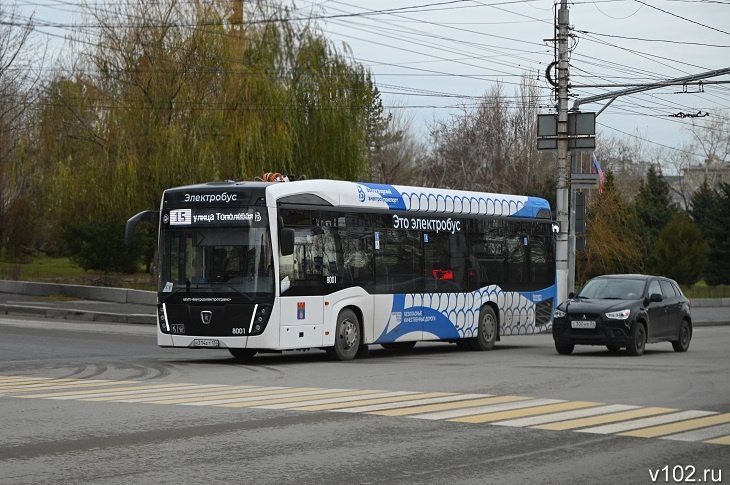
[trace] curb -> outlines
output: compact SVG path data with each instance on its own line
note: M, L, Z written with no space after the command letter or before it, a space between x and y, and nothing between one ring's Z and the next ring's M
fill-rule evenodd
M152 314L123 314L104 312L96 312L84 310L62 309L48 307L34 306L10 305L0 304L0 314L8 315L13 314L23 315L47 318L95 322L135 324L156 324L156 315Z
M18 281L0 280L0 293L6 293L36 296L66 296L81 299L122 303L156 305L156 293L152 291L137 290L122 288L99 287L80 285L75 285Z

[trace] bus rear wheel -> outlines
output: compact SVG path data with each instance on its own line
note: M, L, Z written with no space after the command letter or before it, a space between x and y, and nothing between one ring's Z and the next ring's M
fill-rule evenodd
M232 348L228 350L235 359L242 361L247 361L252 359L256 355L257 351L256 350L248 349Z
M494 347L499 329L499 325L495 314L492 308L488 306L483 306L480 311L477 333L477 336L470 340L471 349L482 351L490 350Z
M334 346L326 351L331 357L341 361L348 361L353 359L356 355L360 346L362 338L359 320L353 311L349 309L345 309L339 313L336 325Z

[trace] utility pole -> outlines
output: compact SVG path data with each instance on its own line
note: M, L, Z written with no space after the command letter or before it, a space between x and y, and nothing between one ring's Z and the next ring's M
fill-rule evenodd
M571 167L568 161L568 108L569 62L569 14L567 0L561 0L560 7L558 11L558 30L557 34L558 48L558 64L557 68L558 86L558 98L557 145L558 169L556 207L559 230L556 245L556 304L566 300L569 292L568 286L569 278L569 251L568 236L570 220L569 215L569 176Z

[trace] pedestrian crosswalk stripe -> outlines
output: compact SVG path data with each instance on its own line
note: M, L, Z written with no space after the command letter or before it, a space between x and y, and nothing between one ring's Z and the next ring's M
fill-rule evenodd
M705 441L706 443L719 444L730 445L730 435L723 437L709 440Z
M604 434L618 434L637 429L650 427L693 418L715 414L718 413L703 411L684 411L675 413L662 415L648 418L608 425L577 430L577 432L585 433Z
M344 412L472 424L485 423L500 426L614 435L730 445L730 413L695 410L682 411L677 409L554 399L544 399L522 396L433 392L342 389L241 385L179 383L153 383L149 381L107 380L75 378L45 378L18 376L0 376L0 396L19 398L129 403L138 403L280 410Z
M354 402L364 402L359 398L362 396L355 396L359 401L353 401L353 396L349 396L342 397L330 397L301 402L291 403L283 403L264 405L257 405L256 408L267 409L280 409L303 410L313 411L316 410L328 410L340 407L352 407ZM404 391L385 391L365 395L370 402L385 399L403 397L412 398L414 392Z
M516 410L498 412L459 418L449 419L449 421L471 423L482 423L498 421L539 414L545 414L557 411L561 411L599 405L601 403L577 401L570 401L563 403L527 408Z
M469 399L469 397L452 393L447 393L444 395L433 397L428 397L424 399L419 399L412 401L398 402L378 404L358 406L351 408L336 409L334 412L356 413L364 413L388 409L393 409L413 406L417 404L428 404L442 402L460 401Z
M492 413L510 410L521 409L565 402L564 400L548 399L536 399L527 397L515 396L504 396L512 399L506 399L504 403L484 406L480 406L472 408L447 410L409 416L412 418L430 420L448 420L454 418Z
M295 403L305 401L310 401L313 394L303 395L293 395L285 397L279 397L271 399L251 399L232 403L220 404L219 407L249 407L281 403ZM330 392L321 392L319 397L321 398L326 396L331 398L345 396L360 396L377 392L378 391L366 390L327 390Z
M678 411L679 410L668 408L649 407L634 410L587 418L577 419L554 423L537 425L533 428L551 430L572 430L578 428L623 421L627 421L638 418Z
M127 384L140 384L136 381L104 381L100 380L80 381L74 380L76 381L65 381L57 383L47 383L35 385L28 385L9 387L0 390L2 393L21 391L42 391L64 389L77 389L99 387Z
M77 397L77 399L88 401L102 402L105 401L113 401L130 398L134 398L137 396L153 397L158 396L161 392L172 393L176 393L180 394L184 392L195 393L199 395L206 395L217 390L225 389L230 392L231 386L224 386L212 385L192 385L175 387L170 390L163 391L160 389L171 389L157 386L147 389L140 390L122 391L99 394L92 394Z
M23 388L27 387L27 388L47 386L56 383L79 382L78 379L24 379L19 378L11 380L0 380L0 390L19 387Z
M23 385L29 385L49 383L72 382L79 382L79 378L44 378L34 377L12 376L14 377L0 378L0 388L4 388L8 386Z
M371 412L370 414L374 414L386 416L401 416L425 413L436 411L450 410L456 408L467 408L485 405L502 403L513 399L513 396L489 396L476 399L471 399L463 401L425 405L396 409Z
M29 381L37 381L54 380L54 378L39 377L17 376L0 376L0 382L6 382Z
M182 391L177 390L167 391L162 391L151 394L142 394L135 396L127 396L117 400L117 402L132 403L139 402L150 403L157 401L184 398L197 397L217 396L234 393L260 392L262 389L277 390L290 388L278 387L270 387L266 388L259 386L223 386L220 390L216 389L201 391Z
M81 390L45 393L37 394L31 394L19 396L17 397L28 398L40 398L53 399L69 397L75 399L81 395L90 395L89 390L85 389L86 390ZM155 388L170 388L184 386L187 384L158 384L151 386L138 385L134 386L118 387L106 388L97 392L97 394L120 391L133 390L140 390L152 387Z
M723 425L713 426L711 427L682 432L677 434L673 434L661 437L660 439L682 441L704 441L728 435L730 435L730 424L725 424Z
M626 432L620 434L625 436L644 437L657 437L704 427L730 422L730 413L719 414L688 420L684 420L678 423L673 423Z
M590 408L551 414L520 418L497 422L492 424L503 426L522 427L527 427L585 417L614 413L638 408L638 406L624 405L608 405Z
M196 402L217 401L226 402L223 400L228 400L228 402L232 402L240 400L255 398L265 399L273 395L283 394L300 393L326 392L331 390L316 388L297 388L283 387L275 390L264 388L257 390L233 392L227 394L208 396L202 398L198 397L192 397L151 401L156 404L184 404Z

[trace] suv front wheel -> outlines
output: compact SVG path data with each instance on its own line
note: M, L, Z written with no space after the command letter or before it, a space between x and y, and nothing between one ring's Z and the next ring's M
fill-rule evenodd
M680 327L678 339L671 342L674 350L677 352L686 352L689 348L691 337L691 331L690 326L687 320L683 320Z
M645 349L646 341L646 330L644 324L639 322L635 322L632 328L631 335L631 340L627 348L628 354L634 356L639 356L643 354Z
M575 346L574 344L563 344L555 343L555 347L557 352L562 355L568 355L572 354L573 351Z

